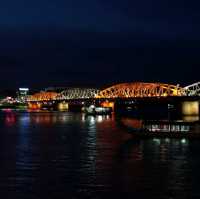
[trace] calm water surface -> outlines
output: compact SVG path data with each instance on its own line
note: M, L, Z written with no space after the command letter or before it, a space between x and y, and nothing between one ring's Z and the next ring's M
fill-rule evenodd
M10 199L32 199L49 198L47 199L88 198L96 199L105 198L153 198L171 199L178 198L182 199L189 198L195 199L200 198L200 141L181 139L159 139L137 140L133 139L129 133L125 129L120 126L114 116L90 116L86 117L78 113L0 113L0 194L1 198Z

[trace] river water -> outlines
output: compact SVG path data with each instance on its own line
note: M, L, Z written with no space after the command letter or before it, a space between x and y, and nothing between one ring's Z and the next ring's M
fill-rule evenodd
M118 120L113 116L85 116L79 113L47 113L20 113L8 112L0 114L0 197L6 199L64 199L89 198L93 199L110 198L149 198L173 199L178 198L182 199L189 198L195 199L200 198L200 141L196 140L178 139L157 139L135 140L132 135L128 134L126 129L118 124Z

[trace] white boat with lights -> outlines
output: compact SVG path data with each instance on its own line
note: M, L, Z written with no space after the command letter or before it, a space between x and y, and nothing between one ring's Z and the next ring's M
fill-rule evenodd
M83 108L83 112L89 115L102 115L111 114L112 112L112 108L110 107L97 107L94 105L90 105L89 107L85 107Z

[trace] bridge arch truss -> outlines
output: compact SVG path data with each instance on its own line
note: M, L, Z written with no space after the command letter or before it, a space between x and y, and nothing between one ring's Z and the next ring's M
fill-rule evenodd
M195 82L197 83L194 83L185 87L184 86L185 94L188 96L200 96L200 82Z
M98 89L88 88L71 88L67 89L61 92L57 97L58 100L65 100L82 99L86 99L95 98L95 97L99 92L99 90Z
M35 94L28 97L27 101L29 102L33 102L46 101L56 100L56 99L58 95L58 93L54 92L38 92L40 93L35 93Z
M180 85L174 85L158 83L149 83L137 82L135 83L124 83L115 85L105 89L101 91L100 92L96 97L99 98L126 98L145 97L156 97L175 96L180 96L184 95L184 89L180 87L178 86Z

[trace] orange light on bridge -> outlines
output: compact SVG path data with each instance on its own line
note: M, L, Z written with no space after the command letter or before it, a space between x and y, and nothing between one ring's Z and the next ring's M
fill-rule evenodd
M108 107L113 109L114 107L114 102L110 102L106 101L104 102L102 102L101 105L103 107Z
M37 110L41 108L41 104L39 103L28 103L28 109L35 110Z

